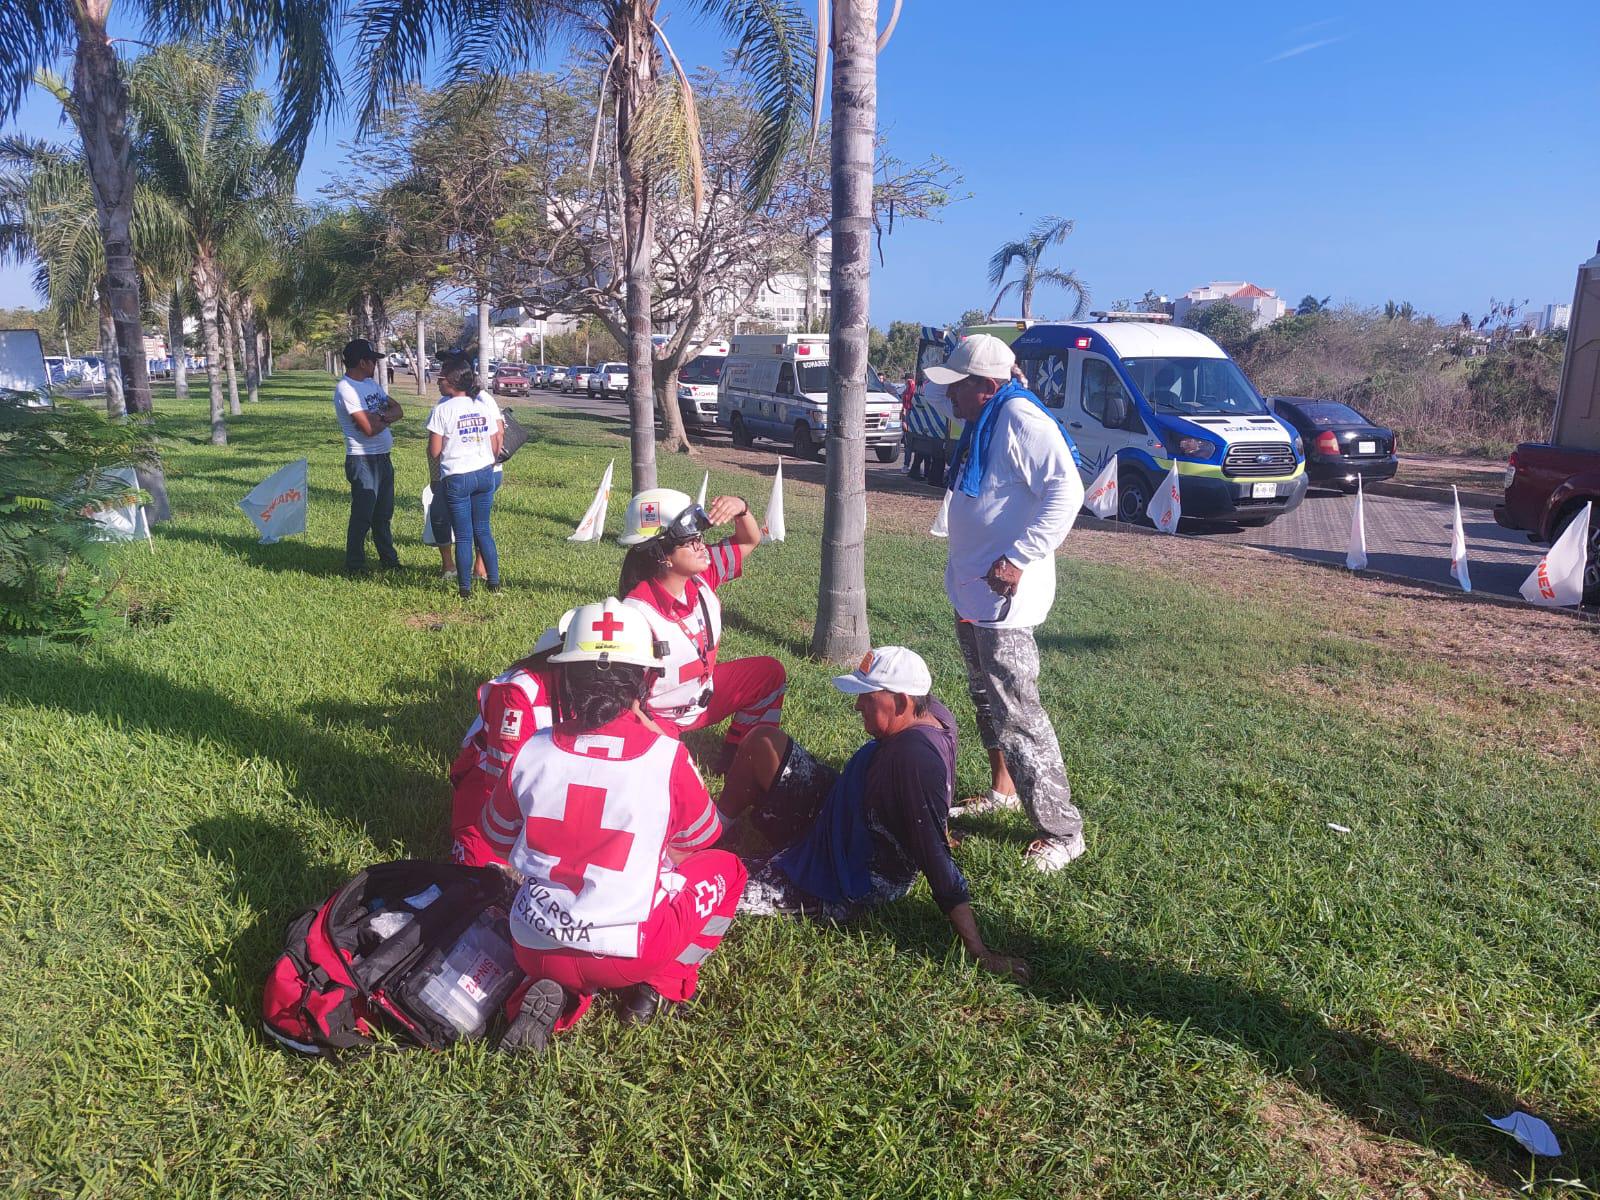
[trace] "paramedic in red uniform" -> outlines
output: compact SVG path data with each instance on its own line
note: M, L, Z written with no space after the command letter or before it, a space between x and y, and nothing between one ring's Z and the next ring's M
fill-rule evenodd
M786 685L784 666L775 658L758 656L718 662L722 617L719 588L742 573L745 557L761 541L761 528L744 501L736 497L716 496L707 513L686 494L669 489L650 489L631 498L620 543L628 547L617 594L647 617L656 639L668 645L663 676L652 689L645 707L671 737L732 718L714 771L724 773L742 741L754 727L779 724ZM734 535L708 546L704 535L709 528L733 521Z
M451 825L453 862L470 866L486 866L505 861L490 843L482 829L485 804L524 742L536 732L553 725L560 671L548 659L562 644L559 630L551 627L540 636L531 653L494 678L480 685L477 691L478 716L463 739L462 748L449 773L453 792Z
M683 744L663 732L642 707L661 662L650 626L637 609L610 598L573 610L561 650L550 659L562 668L563 721L524 742L485 811L485 830L521 879L509 920L517 958L530 981L522 997L514 997L515 1018L501 1046L512 1050L542 1048L553 1028L566 1028L580 1018L596 991L616 991L624 1021L649 1021L668 1003L688 1001L696 991L699 968L729 928L747 876L736 855L710 848L721 834L720 817Z

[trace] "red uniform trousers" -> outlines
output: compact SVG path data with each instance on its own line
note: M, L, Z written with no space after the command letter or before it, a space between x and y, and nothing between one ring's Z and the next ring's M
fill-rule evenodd
M595 991L620 989L641 983L649 984L668 1000L684 1002L696 992L700 964L720 943L732 921L747 878L747 871L736 855L721 850L702 850L688 857L676 870L686 880L679 894L658 904L641 928L639 957L631 958L591 954L575 949L533 950L519 945L514 948L519 965L531 980L552 979L579 998L576 1010L565 1014L556 1025L557 1031L570 1027L584 1014ZM527 985L515 990L507 1005L508 1015L516 1015Z
M478 766L478 748L469 744L458 757L451 771L453 794L450 828L452 836L451 858L456 864L479 867L506 863L505 856L490 844L482 829L482 813L497 781Z
M733 719L724 740L724 757L729 760L750 730L760 725L779 726L786 687L786 673L782 663L774 657L754 656L714 664L712 680L712 698L706 710L686 727L667 717L656 722L667 735L681 740L683 733L715 725L732 715Z

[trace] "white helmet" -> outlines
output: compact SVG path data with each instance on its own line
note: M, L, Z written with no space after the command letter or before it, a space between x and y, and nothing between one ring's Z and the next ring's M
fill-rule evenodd
M579 662L622 663L648 668L660 668L661 657L651 626L639 610L613 597L600 602L582 605L571 611L564 620L563 649L548 660L555 664Z
M626 512L624 533L618 539L620 544L630 546L646 542L665 532L670 524L696 505L689 495L672 489L654 488L636 494L629 501Z

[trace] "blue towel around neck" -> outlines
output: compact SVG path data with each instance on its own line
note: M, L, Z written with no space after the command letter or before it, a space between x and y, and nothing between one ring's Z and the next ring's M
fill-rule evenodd
M865 798L867 769L880 743L873 739L862 746L852 757L832 787L814 824L802 839L773 858L773 862L799 889L827 903L852 903L867 897L871 889L872 842L866 819Z
M980 494L982 480L987 468L990 449L999 412L1013 399L1024 398L1037 406L1049 416L1049 411L1037 395L1014 379L1007 382L984 406L976 418L966 422L949 468L947 487L975 498Z

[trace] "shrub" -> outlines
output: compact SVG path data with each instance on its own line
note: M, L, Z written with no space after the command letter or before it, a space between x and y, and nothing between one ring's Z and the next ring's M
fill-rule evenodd
M0 636L87 637L97 630L105 614L102 603L109 586L107 566L113 547L92 514L132 503L144 497L107 472L118 467L151 465L156 461L155 439L145 426L128 420L112 421L92 409L75 403L60 403L48 409L0 402Z

